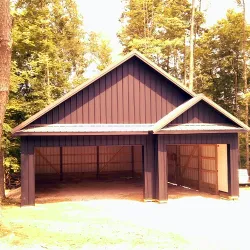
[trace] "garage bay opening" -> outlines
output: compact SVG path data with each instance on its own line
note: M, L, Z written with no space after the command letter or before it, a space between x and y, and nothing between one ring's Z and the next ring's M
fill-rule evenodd
M195 145L167 145L168 161L168 181L170 185L173 184L180 186L186 187L208 193L213 194L228 193L228 156L227 151L229 146L225 144L197 144Z
M48 147L40 147L35 149L36 202L42 201L46 196L46 199L59 200L68 199L72 200L111 199L122 199L143 200L143 189L144 185L143 178L143 147L139 145L135 146L106 146Z

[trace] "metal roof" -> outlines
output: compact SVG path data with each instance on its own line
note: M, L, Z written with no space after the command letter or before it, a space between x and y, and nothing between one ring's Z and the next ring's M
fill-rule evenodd
M35 125L29 126L25 128L15 134L20 135L30 134L37 135L46 133L48 134L53 133L53 135L56 133L62 134L67 133L75 134L74 133L80 134L80 133L84 134L97 133L105 133L110 134L119 132L126 133L134 132L138 133L142 132L143 134L147 133L152 130L152 128L154 124L48 124L41 124L39 125Z
M21 135L30 133L34 134L43 133L53 133L54 131L57 133L87 133L87 129L89 133L94 133L101 132L99 133L122 132L145 132L149 130L136 130L136 126L142 126L146 124L119 124L119 126L125 126L122 131L122 127L119 127L119 131L114 129L117 124L69 124L61 125L63 124L45 125L40 125L36 128L35 126L24 129L25 127L29 125L34 121L77 93L108 73L112 70L131 58L135 56L148 65L177 86L191 96L191 99L179 106L171 112L154 124L150 130L157 133L172 121L197 103L202 100L204 101L229 119L242 128L241 131L250 131L250 128L238 119L209 99L201 94L198 95L191 91L182 84L176 79L167 73L159 67L154 63L137 51L132 51L117 62L108 67L104 70L97 76L91 79L80 85L53 103L48 106L25 121L16 127L12 130L12 134ZM130 128L126 131L125 127ZM95 128L94 132L90 130ZM96 131L99 129L101 131Z
M160 131L156 132L156 134L165 134L184 133L213 133L217 132L221 133L238 132L245 132L246 130L242 128L239 128L239 127L226 124L220 124L200 123L187 123L185 124L177 124L169 125L161 129Z
M240 126L243 130L250 131L250 128L234 116L208 98L203 95L204 94L199 94L194 97L176 108L168 114L161 119L154 125L153 130L154 133L158 132L175 119L189 109L199 102L202 101L206 102L209 105L225 116L236 124Z

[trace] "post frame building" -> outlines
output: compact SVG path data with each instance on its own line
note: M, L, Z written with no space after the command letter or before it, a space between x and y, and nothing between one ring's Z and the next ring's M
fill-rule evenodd
M57 171L58 175L62 175L64 171L71 172L70 168L67 169L67 152L78 152L78 155L85 155L91 152L92 157L85 161L87 156L74 163L74 172L82 172L85 165L98 174L101 169L107 165L103 159L104 155L120 153L122 146L132 160L136 157L141 159L141 166L132 163L133 168L141 167L144 180L144 200L164 202L168 199L168 182L174 183L207 192L214 193L222 192L230 196L239 196L238 170L239 166L238 133L250 130L245 124L203 95L198 95L188 89L137 51L133 51L120 60L103 71L96 77L82 84L13 129L13 135L21 137L21 205L35 205L35 174L38 170L49 174L51 170L45 170L37 159L42 159L47 165L51 164ZM47 156L53 152L57 155L54 166ZM120 158L115 168L125 168L124 158Z

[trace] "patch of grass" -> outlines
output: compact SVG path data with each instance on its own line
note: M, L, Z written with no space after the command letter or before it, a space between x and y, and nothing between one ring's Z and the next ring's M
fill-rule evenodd
M3 198L0 204L0 206L20 206L20 202L17 202L16 199L10 198Z

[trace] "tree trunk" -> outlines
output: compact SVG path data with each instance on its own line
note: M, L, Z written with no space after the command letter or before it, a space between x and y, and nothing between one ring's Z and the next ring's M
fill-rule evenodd
M247 74L247 65L246 46L246 17L245 4L245 0L242 0L243 14L243 19L244 17L243 24L243 39L242 43L243 51L243 71L244 89L244 94L246 95L248 91ZM246 143L246 166L248 170L249 174L250 173L249 154L249 133L246 133L245 141ZM249 110L248 105L249 105L248 101L248 97L246 97L245 102L245 124L249 125L248 124L249 114Z
M186 66L187 66L186 63L187 59L186 56L187 58L186 53L187 55L186 50L186 33L184 36L184 85L187 86L187 73Z
M190 58L189 81L189 89L191 90L193 89L193 85L194 69L194 25L195 7L195 0L192 0L192 9L191 20L190 37Z
M11 52L11 30L10 5L9 0L0 0L0 152L2 148L1 142L2 140L3 128L3 124L6 107L8 99L9 88L10 80L10 74ZM4 198L5 195L4 190L4 175L3 162L0 162L0 199ZM3 157L0 157L0 160L3 161ZM3 155L3 153L0 154Z

